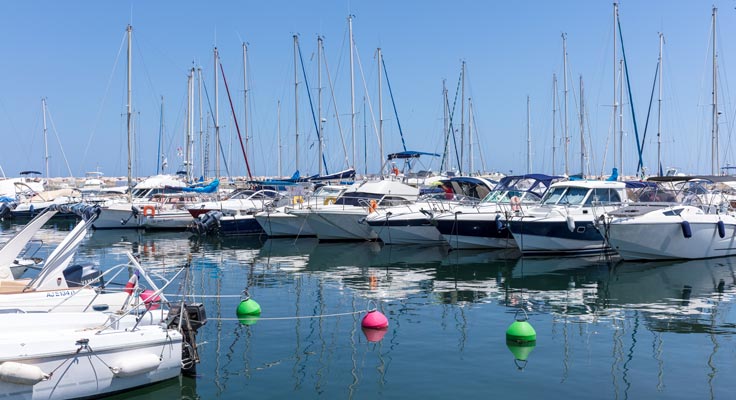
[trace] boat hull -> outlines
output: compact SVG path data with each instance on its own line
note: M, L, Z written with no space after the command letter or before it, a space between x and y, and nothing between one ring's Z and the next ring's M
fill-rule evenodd
M266 212L256 213L255 218L265 233L270 237L296 237L317 236L311 228L307 222L307 215L296 215L283 212Z
M567 221L563 220L531 221L513 220L508 222L509 228L519 249L523 254L534 255L579 255L606 252L611 250L592 221L575 221L573 230L569 228Z
M376 218L369 217L365 220L371 228L385 244L411 245L412 244L441 244L445 242L442 236L435 226L431 222L429 217L421 213L410 213L412 214L393 216L384 214Z

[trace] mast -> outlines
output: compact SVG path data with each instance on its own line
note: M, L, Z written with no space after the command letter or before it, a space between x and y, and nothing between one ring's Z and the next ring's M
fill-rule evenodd
M472 175L474 170L473 153L473 138L472 134L473 122L473 116L472 99L468 97L468 105L469 109L468 118L468 129L469 151L469 175L473 176Z
M527 173L531 175L532 171L531 146L531 139L530 116L530 97L531 96L527 95Z
M382 96L382 86L381 73L382 57L381 48L377 48L378 70L378 98L379 120L379 166L383 165L383 124ZM383 176L383 168L380 169L380 175Z
M562 33L563 45L563 71L564 93L564 172L566 176L569 176L568 161L568 146L569 142L568 119L568 94L567 71L567 62L566 39L566 33Z
M581 74L579 78L580 92L580 147L580 160L581 176L585 179L585 162L586 152L584 136L584 119L585 115L584 106L584 94L583 79Z
M713 61L712 62L712 110L712 168L711 175L718 175L719 161L719 147L718 138L719 134L718 129L718 105L717 82L717 57L716 34L716 20L717 8L713 6L712 13L712 40L713 44L712 57Z
M297 172L299 169L299 138L298 99L298 74L297 70L298 56L298 36L293 34L294 52L294 87L295 99L294 103L295 107L295 169Z
M167 162L164 157L163 151L164 145L163 139L164 135L164 96L161 96L160 121L160 127L158 149L158 153L157 167L156 174L163 173Z
M444 148L443 160L445 160L445 165L449 167L449 157L450 153L448 148L449 140L448 142L449 134L449 109L448 105L447 96L446 80L443 78L442 85L443 116L444 126L443 136L445 143Z
M461 124L460 139L461 143L460 150L459 171L462 176L463 171L464 155L464 141L465 137L464 132L465 112L464 114L465 106L465 68L466 64L465 61L462 61L462 66L461 77L462 81L461 94Z
M623 86L624 78L624 65L623 59L619 60L620 65L619 70L620 70L619 81L619 103L621 106L619 109L619 144L618 142L619 150L619 174L620 180L623 180L624 172L623 165L623 140L624 136L623 121L623 115L624 111L623 102L624 90Z
M278 150L277 157L277 169L278 177L282 177L282 166L281 157L282 153L281 134L281 117L280 119L281 110L280 99L277 103L277 146Z
M614 139L614 152L613 156L614 166L616 163L617 158L616 135L615 136L616 129L616 120L618 104L616 94L617 96L617 77L618 79L617 67L616 33L617 29L618 7L618 2L613 3L614 8L613 13L613 126L612 130ZM622 176L623 171L619 171L619 176ZM619 165L619 169L623 166Z
M658 146L657 151L657 167L658 175L662 175L658 172L661 171L661 143L662 145L661 136L661 120L662 98L662 75L663 69L662 58L664 37L660 31L659 36L659 57L658 61L659 67L659 79L658 86L659 84L658 109L658 121L657 142Z
M556 119L557 103L556 105L557 97L557 79L556 74L553 73L553 80L552 103L553 104L552 111L552 175L556 175Z
M46 111L46 100L45 96L42 100L43 129L44 151L45 174L46 178L49 179L49 158L47 138L47 134Z
M318 119L319 123L318 128L319 129L318 134L318 156L319 176L323 175L323 162L322 164L323 156L323 129L322 106L322 75L321 71L322 49L322 37L318 35L317 39L318 43L317 54L318 59L317 63L318 81Z
M195 68L192 67L189 74L187 84L187 117L186 140L185 170L188 182L191 182L193 177L193 141L194 119L194 78Z
M220 178L220 135L219 112L219 96L218 73L218 68L219 56L217 46L214 49L214 89L215 117L215 178L218 179Z
M354 73L354 57L353 53L354 49L354 45L352 25L352 15L348 15L349 30L350 74L351 100L351 123L352 145L352 157L353 167L355 167L356 161L356 133L355 110L355 96Z
M250 141L249 130L248 109L248 105L247 101L248 97L248 91L247 68L247 43L243 42L242 44L243 54L243 66L244 88L244 120L245 146L246 155L250 155Z
M199 128L200 158L200 172L202 173L202 177L206 180L207 178L207 174L205 156L207 150L204 144L203 117L202 89L202 70L201 66L197 68L198 95L199 111Z
M128 42L127 51L127 140L128 154L127 169L128 191L128 196L131 203L132 201L132 70L132 26L128 25L126 29Z

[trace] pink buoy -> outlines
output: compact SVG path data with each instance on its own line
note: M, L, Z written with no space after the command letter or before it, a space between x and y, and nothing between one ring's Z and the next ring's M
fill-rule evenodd
M154 296L155 291L148 289L143 291L140 295L141 300L147 305L151 305L151 309L156 309L160 306L158 304L160 301L160 296L156 295Z
M376 310L371 310L364 317L361 324L363 328L374 329L385 329L389 326L388 320L385 315L380 312Z

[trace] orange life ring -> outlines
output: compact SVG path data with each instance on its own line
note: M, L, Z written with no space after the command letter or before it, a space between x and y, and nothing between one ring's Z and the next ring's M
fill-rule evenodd
M512 210L515 211L519 211L520 209L521 199L517 196L512 196L510 200Z
M375 212L377 208L377 204L376 200L370 200L369 205L369 213Z
M152 217L156 216L155 215L155 207L151 205L147 205L143 207L142 212L142 213L144 217L149 215Z

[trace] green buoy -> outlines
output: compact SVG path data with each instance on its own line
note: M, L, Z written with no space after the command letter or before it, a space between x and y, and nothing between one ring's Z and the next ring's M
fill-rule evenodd
M255 316L259 316L261 313L261 308L259 304L255 301L249 298L245 298L247 299L242 300L238 306L236 312L238 317Z
M536 345L536 341L521 343L514 341L507 341L507 346L508 348L514 356L515 360L520 361L526 362L530 354Z
M254 316L239 316L238 320L239 320L240 324L247 326L254 325L260 318L260 316L256 315Z
M517 318L519 312L517 311L514 322L509 327L506 332L506 340L518 343L523 343L536 341L536 332L529 322L525 311L522 309L524 316L523 318Z

